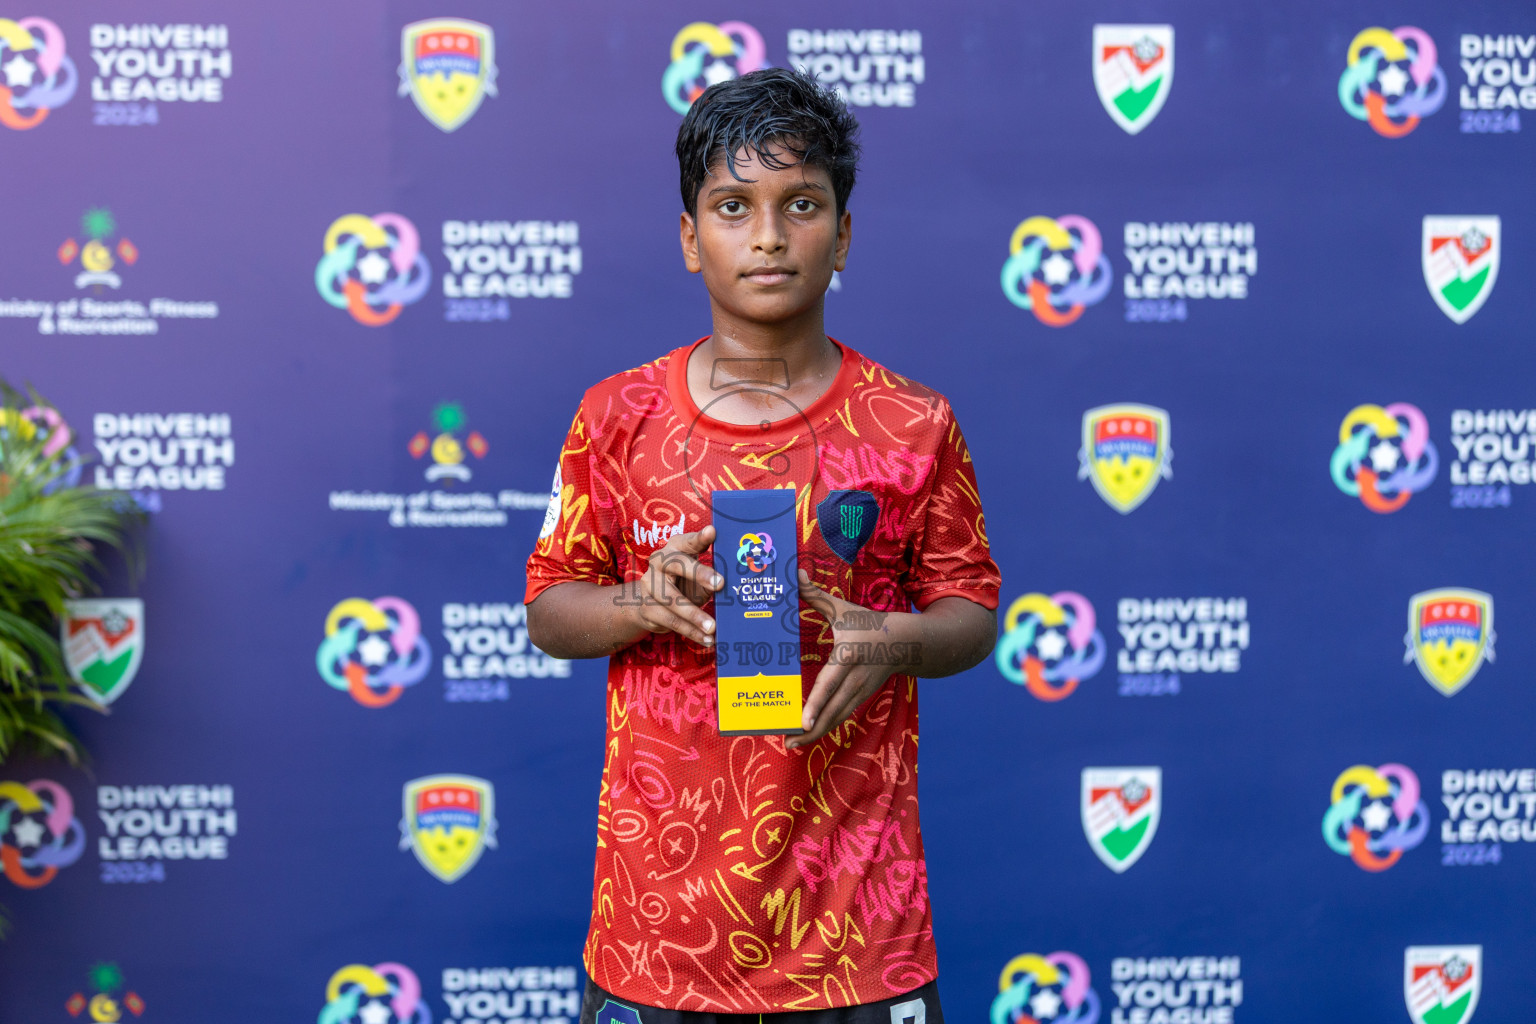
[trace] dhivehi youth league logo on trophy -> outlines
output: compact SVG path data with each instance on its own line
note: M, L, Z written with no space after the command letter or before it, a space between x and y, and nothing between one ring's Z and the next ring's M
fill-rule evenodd
M144 645L144 604L140 599L91 599L67 601L60 628L60 640L67 669L86 696L99 705L108 706L123 693L133 680L141 662Z
M399 96L410 95L421 113L444 132L452 132L472 117L486 95L496 96L497 70L494 59L494 32L488 25L455 17L419 21L406 25L402 32Z
M445 774L419 778L406 783L404 789L400 849L411 849L424 868L445 883L453 883L474 867L486 847L495 848L494 787L488 780L463 775Z
M1105 865L1117 873L1122 873L1139 860L1154 838L1160 818L1162 790L1161 769L1157 767L1133 767L1129 768L1087 768L1082 771L1081 794L1081 816L1085 834L1093 851Z
M1162 109L1170 90L1174 67L1174 33L1171 25L1122 25L1094 25L1092 64L1095 87L1104 107L1116 124L1133 136L1146 127Z
M1481 945L1463 945L1459 946L1410 946L1405 949L1404 966L1404 985L1407 1007L1414 1024L1466 1024L1471 1019L1479 998L1482 976Z
M1498 216L1426 216L1423 220L1422 265L1426 284L1432 297L1441 310L1457 324L1465 323L1482 307L1494 287L1499 267L1501 251L1501 224Z

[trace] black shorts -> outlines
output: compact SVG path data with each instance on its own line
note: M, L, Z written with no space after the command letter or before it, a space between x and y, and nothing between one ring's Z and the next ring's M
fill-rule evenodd
M765 1014L737 1014L661 1009L630 1002L611 995L587 977L580 1015L580 1024L943 1024L944 1020L935 980L914 991L880 1002L837 1008Z

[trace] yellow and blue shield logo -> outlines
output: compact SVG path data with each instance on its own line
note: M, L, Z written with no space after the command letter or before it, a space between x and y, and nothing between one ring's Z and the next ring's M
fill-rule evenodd
M497 95L495 84L497 70L494 59L494 32L489 26L465 19L439 18L409 23L402 31L402 56L399 95L410 95L423 115L443 131L452 132L471 118L486 95Z
M400 849L411 849L424 868L445 883L453 883L474 867L486 847L495 848L494 787L487 780L463 775L445 774L414 779L404 785Z
M1112 507L1123 514L1128 514L1146 500L1161 479L1171 478L1170 417L1165 410L1138 404L1115 404L1090 409L1084 414L1079 479L1089 479L1102 498Z
M1469 683L1483 663L1494 659L1493 601L1490 595L1479 591L1457 588L1445 588L1418 593L1411 598L1404 662L1415 661L1426 681L1446 696L1453 695Z

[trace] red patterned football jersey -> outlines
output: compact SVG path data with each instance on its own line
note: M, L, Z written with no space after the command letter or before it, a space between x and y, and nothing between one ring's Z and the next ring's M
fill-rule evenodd
M782 737L718 735L714 653L669 633L650 636L612 656L608 673L606 753L600 797L592 921L583 961L596 984L624 999L664 1008L729 1013L784 1012L879 1001L920 987L937 975L917 799L918 710L915 678L895 675L848 720L810 748L787 750ZM996 609L1000 580L989 550L971 457L946 399L843 346L838 376L824 395L801 412L770 424L736 425L713 419L690 397L686 370L692 345L601 382L586 393L564 445L549 514L528 568L527 602L555 584L577 580L609 585L640 579L650 554L674 535L708 525L713 488L795 488L799 564L823 590L873 610L904 611L953 594ZM831 624L803 603L800 636L805 693L831 650Z

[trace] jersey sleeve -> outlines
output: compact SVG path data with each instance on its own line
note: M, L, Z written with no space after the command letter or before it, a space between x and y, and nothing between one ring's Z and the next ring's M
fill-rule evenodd
M546 589L560 583L578 581L607 585L619 583L613 529L612 503L607 494L597 492L602 476L603 450L587 419L587 402L577 411L561 451L551 489L550 501L535 549L527 562L525 603L530 603Z
M938 426L940 435L924 507L913 534L911 567L902 585L911 603L920 610L942 596L960 596L993 610L998 607L1001 573L991 556L977 482L969 450L957 422L945 402Z

